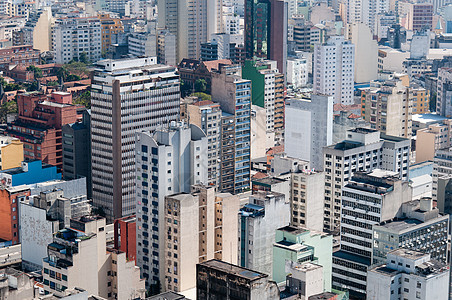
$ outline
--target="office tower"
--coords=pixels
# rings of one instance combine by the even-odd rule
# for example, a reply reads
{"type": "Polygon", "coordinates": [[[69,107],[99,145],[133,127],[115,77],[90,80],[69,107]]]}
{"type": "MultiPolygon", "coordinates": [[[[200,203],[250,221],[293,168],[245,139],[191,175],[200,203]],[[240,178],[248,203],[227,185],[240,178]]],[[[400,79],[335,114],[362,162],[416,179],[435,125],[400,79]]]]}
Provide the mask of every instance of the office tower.
{"type": "Polygon", "coordinates": [[[71,93],[61,92],[53,92],[50,97],[40,92],[29,92],[18,95],[18,116],[16,120],[8,125],[7,133],[11,136],[18,138],[24,143],[24,158],[27,160],[41,160],[45,163],[55,165],[61,173],[63,164],[62,126],[76,122],[76,108],[72,103],[72,97],[71,93]]]}
{"type": "Polygon", "coordinates": [[[183,58],[195,59],[199,59],[201,54],[201,44],[207,42],[209,35],[208,25],[212,22],[210,18],[216,15],[208,15],[208,9],[212,8],[206,3],[211,2],[216,2],[211,4],[216,5],[218,1],[194,0],[164,0],[158,2],[158,27],[167,29],[171,33],[176,36],[176,62],[180,62],[183,58]]]}
{"type": "Polygon", "coordinates": [[[452,145],[450,138],[450,134],[452,134],[452,120],[447,119],[439,123],[429,125],[425,128],[417,130],[416,135],[416,163],[427,161],[433,161],[437,151],[450,148],[452,145]]]}
{"type": "Polygon", "coordinates": [[[279,299],[279,290],[277,284],[273,281],[271,281],[268,274],[259,272],[256,270],[252,270],[215,259],[197,264],[196,269],[196,287],[197,299],[205,299],[209,300],[218,299],[229,299],[231,295],[239,295],[244,298],[252,300],[265,299],[279,299]]]}
{"type": "Polygon", "coordinates": [[[379,130],[383,134],[399,137],[407,138],[411,138],[412,132],[412,116],[413,94],[409,87],[405,86],[401,80],[393,79],[381,83],[377,83],[375,87],[371,87],[362,90],[361,96],[364,114],[364,120],[371,124],[371,128],[379,130]]]}
{"type": "Polygon", "coordinates": [[[288,9],[287,2],[280,0],[245,0],[245,48],[247,60],[255,57],[268,59],[277,61],[278,70],[285,75],[287,54],[287,19],[288,9]]]}
{"type": "Polygon", "coordinates": [[[403,204],[401,208],[403,217],[380,224],[372,226],[373,246],[371,263],[374,265],[383,264],[389,251],[399,248],[406,248],[412,250],[430,254],[433,259],[445,262],[448,260],[448,243],[447,238],[449,222],[449,216],[445,214],[440,214],[439,209],[433,206],[432,198],[425,197],[418,200],[414,200],[403,204]]]}
{"type": "Polygon", "coordinates": [[[95,206],[103,209],[109,221],[135,212],[135,132],[143,130],[153,130],[160,124],[166,124],[179,118],[180,102],[179,79],[174,67],[155,65],[155,59],[149,58],[136,58],[138,59],[103,60],[97,63],[93,76],[91,92],[91,115],[93,200],[95,206]]]}
{"type": "Polygon", "coordinates": [[[135,186],[136,191],[137,237],[137,264],[140,268],[148,286],[152,284],[164,284],[165,268],[164,260],[167,256],[165,242],[167,235],[164,229],[166,210],[164,203],[165,196],[183,192],[188,193],[193,184],[207,184],[207,176],[207,138],[204,132],[195,125],[188,125],[182,122],[178,123],[174,121],[169,124],[160,126],[152,133],[147,130],[136,134],[135,186]]]}
{"type": "Polygon", "coordinates": [[[325,186],[324,231],[339,231],[341,219],[341,197],[342,187],[347,184],[355,172],[379,169],[397,172],[402,180],[408,180],[408,173],[410,146],[410,140],[402,138],[383,135],[377,130],[365,128],[358,128],[347,131],[347,138],[342,142],[323,148],[324,158],[325,186]]]}
{"type": "Polygon", "coordinates": [[[290,221],[290,206],[289,201],[283,194],[275,192],[266,192],[260,191],[250,196],[250,202],[241,208],[239,214],[239,226],[240,230],[239,243],[239,265],[246,268],[250,268],[266,274],[272,274],[273,266],[273,251],[272,246],[275,241],[275,235],[276,229],[289,225],[290,221]]]}
{"type": "Polygon", "coordinates": [[[53,242],[47,246],[48,257],[43,258],[43,286],[45,294],[53,293],[55,296],[62,297],[66,296],[66,290],[71,290],[75,288],[80,288],[94,295],[106,298],[128,299],[129,297],[136,298],[144,297],[145,291],[145,282],[140,277],[140,271],[133,261],[128,261],[125,253],[107,247],[106,238],[106,219],[96,216],[87,216],[71,220],[70,227],[57,232],[53,238],[53,242]]]}
{"type": "Polygon", "coordinates": [[[91,18],[66,18],[56,19],[54,24],[52,27],[52,50],[55,56],[55,62],[61,64],[68,63],[72,60],[76,59],[80,60],[85,54],[88,61],[95,62],[101,58],[102,48],[102,36],[101,32],[102,28],[101,22],[96,16],[91,18]]]}
{"type": "Polygon", "coordinates": [[[293,31],[292,38],[293,42],[295,42],[297,51],[310,51],[311,47],[311,38],[310,40],[312,24],[305,19],[303,15],[296,15],[289,19],[289,25],[293,31]]]}
{"type": "Polygon", "coordinates": [[[448,118],[452,117],[452,103],[447,99],[451,99],[452,95],[452,84],[451,86],[452,78],[452,69],[448,68],[438,68],[437,92],[436,113],[444,117],[448,118]]]}
{"type": "MultiPolygon", "coordinates": [[[[233,176],[233,186],[228,185],[228,189],[222,190],[236,194],[250,188],[250,167],[251,131],[250,127],[251,119],[251,81],[242,79],[240,75],[240,66],[235,66],[219,65],[219,70],[212,72],[212,99],[220,104],[222,111],[233,116],[235,121],[227,120],[222,120],[222,125],[230,125],[234,124],[234,129],[229,126],[223,127],[224,130],[230,131],[235,139],[235,145],[222,150],[221,157],[222,164],[219,169],[223,170],[223,159],[229,161],[234,160],[232,174],[226,175],[229,177],[233,176]],[[223,155],[227,156],[223,158],[223,155]]],[[[222,147],[225,145],[226,141],[222,141],[222,147]]],[[[231,170],[232,166],[230,165],[227,170],[231,170]]],[[[226,133],[222,132],[222,139],[226,133]]]]}
{"type": "Polygon", "coordinates": [[[223,28],[222,22],[223,20],[222,14],[223,8],[223,0],[209,0],[205,2],[207,3],[203,3],[200,5],[206,5],[207,7],[207,37],[210,37],[212,34],[221,33],[223,28]]]}
{"type": "Polygon", "coordinates": [[[91,166],[91,136],[90,131],[91,121],[91,112],[88,110],[84,110],[82,114],[82,121],[64,125],[62,128],[63,160],[63,164],[62,168],[63,172],[63,178],[66,180],[70,180],[78,178],[85,177],[87,186],[87,195],[89,199],[92,199],[92,189],[91,166]]]}
{"type": "Polygon", "coordinates": [[[176,48],[176,36],[165,29],[159,29],[157,36],[157,53],[158,63],[167,65],[176,66],[177,64],[176,53],[177,55],[176,48]]]}
{"type": "Polygon", "coordinates": [[[7,170],[12,168],[16,168],[21,166],[22,161],[24,161],[24,144],[17,138],[12,137],[3,135],[0,135],[0,170],[7,170]]]}
{"type": "Polygon", "coordinates": [[[314,92],[319,94],[330,95],[334,97],[334,103],[349,104],[354,104],[353,93],[354,86],[355,50],[355,46],[349,41],[345,41],[343,36],[332,36],[325,44],[315,44],[314,55],[313,73],[314,92]]]}
{"type": "Polygon", "coordinates": [[[293,99],[287,100],[285,115],[285,151],[289,157],[297,158],[302,160],[309,161],[312,168],[320,170],[323,169],[323,154],[318,150],[332,144],[333,126],[333,97],[331,96],[316,94],[312,94],[310,98],[293,99]]]}
{"type": "Polygon", "coordinates": [[[354,54],[355,61],[354,62],[354,81],[357,83],[369,82],[377,79],[378,42],[373,39],[373,35],[369,27],[361,23],[356,24],[347,24],[346,39],[350,41],[354,46],[355,53],[354,54]]]}
{"type": "Polygon", "coordinates": [[[276,229],[275,242],[273,246],[273,275],[272,279],[278,283],[285,282],[287,273],[286,270],[286,262],[299,263],[301,267],[306,263],[313,263],[322,266],[323,288],[324,291],[331,291],[332,261],[333,237],[325,233],[306,229],[304,227],[287,226],[276,229]]]}
{"type": "Polygon", "coordinates": [[[277,89],[276,76],[280,73],[276,67],[277,62],[275,61],[262,60],[254,61],[247,60],[242,68],[242,78],[251,80],[252,86],[252,104],[266,109],[266,131],[267,139],[265,147],[267,150],[275,145],[275,121],[276,89],[277,89]]]}
{"type": "Polygon", "coordinates": [[[239,14],[236,13],[237,9],[236,7],[223,5],[222,19],[222,32],[226,33],[231,35],[240,34],[241,30],[240,21],[242,19],[239,14]]]}
{"type": "Polygon", "coordinates": [[[218,187],[220,180],[220,161],[221,139],[221,118],[222,112],[220,108],[220,105],[211,101],[204,101],[191,97],[193,98],[186,98],[181,101],[181,120],[185,121],[186,123],[195,125],[201,128],[207,136],[208,150],[207,148],[208,170],[208,178],[207,185],[210,187],[218,187]]]}
{"type": "Polygon", "coordinates": [[[164,228],[165,236],[164,245],[170,245],[165,251],[172,254],[165,259],[165,275],[163,283],[164,290],[177,292],[189,290],[196,287],[196,264],[213,259],[221,260],[228,263],[237,264],[238,229],[237,214],[239,207],[239,197],[226,193],[215,193],[214,188],[207,188],[203,186],[195,186],[191,194],[183,193],[172,195],[165,197],[165,224],[164,228]]]}
{"type": "Polygon", "coordinates": [[[341,250],[333,253],[333,288],[348,288],[351,294],[361,299],[366,291],[366,270],[371,265],[372,247],[372,226],[401,216],[400,208],[402,204],[411,200],[411,188],[408,182],[400,180],[396,172],[377,170],[369,172],[357,172],[347,184],[342,188],[341,237],[341,250]],[[349,268],[344,269],[345,265],[349,268]]]}
{"type": "Polygon", "coordinates": [[[429,254],[425,254],[421,252],[404,249],[398,249],[389,253],[387,259],[386,264],[375,267],[368,271],[368,283],[366,291],[367,299],[389,299],[400,296],[403,299],[449,299],[448,289],[450,269],[444,262],[439,262],[431,258],[429,254]]]}

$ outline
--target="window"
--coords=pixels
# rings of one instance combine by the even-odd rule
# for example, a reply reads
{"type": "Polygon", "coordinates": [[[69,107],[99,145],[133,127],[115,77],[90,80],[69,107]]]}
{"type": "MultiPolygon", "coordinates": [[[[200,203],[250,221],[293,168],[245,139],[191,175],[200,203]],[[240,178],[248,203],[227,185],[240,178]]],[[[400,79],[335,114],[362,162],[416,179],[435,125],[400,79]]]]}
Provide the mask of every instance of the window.
{"type": "Polygon", "coordinates": [[[409,278],[405,278],[404,281],[405,282],[409,282],[409,278]]]}
{"type": "Polygon", "coordinates": [[[421,282],[418,281],[417,284],[417,288],[421,288],[422,284],[421,286],[421,282]]]}
{"type": "Polygon", "coordinates": [[[409,293],[409,289],[408,288],[404,288],[404,292],[409,293]]]}
{"type": "Polygon", "coordinates": [[[416,293],[416,297],[417,299],[421,299],[421,292],[417,291],[416,293]]]}

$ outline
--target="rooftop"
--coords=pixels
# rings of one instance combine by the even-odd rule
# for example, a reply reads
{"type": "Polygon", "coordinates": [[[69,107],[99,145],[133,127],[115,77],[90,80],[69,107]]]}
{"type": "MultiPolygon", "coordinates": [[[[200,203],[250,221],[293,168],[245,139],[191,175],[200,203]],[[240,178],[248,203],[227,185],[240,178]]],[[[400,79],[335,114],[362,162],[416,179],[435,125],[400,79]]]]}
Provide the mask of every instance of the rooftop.
{"type": "Polygon", "coordinates": [[[391,231],[392,232],[397,233],[395,232],[399,233],[408,229],[413,228],[411,227],[424,223],[416,219],[404,219],[402,220],[398,220],[386,223],[386,224],[380,226],[376,226],[379,227],[384,228],[391,231]]]}
{"type": "Polygon", "coordinates": [[[341,250],[333,253],[333,258],[335,257],[339,258],[353,262],[363,265],[370,266],[371,264],[371,259],[369,258],[353,254],[341,250]]]}
{"type": "Polygon", "coordinates": [[[214,259],[201,263],[200,265],[204,266],[233,275],[249,280],[256,280],[268,277],[268,275],[263,273],[258,272],[225,262],[218,260],[214,259]]]}
{"type": "Polygon", "coordinates": [[[332,298],[336,296],[337,296],[337,294],[329,292],[323,292],[323,293],[310,296],[308,299],[309,300],[327,300],[332,298]]]}
{"type": "Polygon", "coordinates": [[[266,177],[262,178],[253,180],[253,183],[264,185],[270,185],[277,184],[279,183],[286,182],[286,180],[274,177],[266,177]]]}

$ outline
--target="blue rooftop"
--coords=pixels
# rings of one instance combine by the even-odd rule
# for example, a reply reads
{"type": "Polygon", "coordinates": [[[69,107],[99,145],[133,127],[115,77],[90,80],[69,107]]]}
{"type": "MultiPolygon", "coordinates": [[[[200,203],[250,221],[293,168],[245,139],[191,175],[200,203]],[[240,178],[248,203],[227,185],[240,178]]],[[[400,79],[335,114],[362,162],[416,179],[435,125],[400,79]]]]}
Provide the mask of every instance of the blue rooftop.
{"type": "Polygon", "coordinates": [[[17,186],[25,184],[34,184],[52,180],[61,180],[61,173],[58,173],[56,167],[45,163],[44,164],[39,160],[32,161],[26,161],[22,163],[22,167],[14,168],[6,170],[0,171],[0,176],[5,177],[11,177],[5,180],[12,180],[7,186],[17,186]]]}

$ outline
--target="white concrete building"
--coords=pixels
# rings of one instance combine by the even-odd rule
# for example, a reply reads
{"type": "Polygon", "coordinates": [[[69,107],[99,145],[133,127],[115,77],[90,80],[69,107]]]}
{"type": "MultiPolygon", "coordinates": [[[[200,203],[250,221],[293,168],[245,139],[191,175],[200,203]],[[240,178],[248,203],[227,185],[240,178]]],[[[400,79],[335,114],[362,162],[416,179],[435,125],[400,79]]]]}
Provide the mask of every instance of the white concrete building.
{"type": "Polygon", "coordinates": [[[324,44],[316,44],[314,51],[313,81],[314,85],[314,92],[318,94],[330,95],[334,97],[334,103],[350,104],[354,104],[353,94],[354,84],[355,52],[355,46],[349,41],[345,41],[343,36],[333,36],[324,44]]]}
{"type": "Polygon", "coordinates": [[[266,140],[267,142],[266,133],[266,110],[263,108],[256,105],[252,105],[251,108],[251,160],[264,157],[266,156],[266,140]]]}
{"type": "Polygon", "coordinates": [[[406,249],[400,249],[389,253],[387,257],[387,264],[376,267],[368,271],[366,295],[368,300],[387,299],[430,299],[445,300],[449,299],[448,287],[450,271],[448,265],[431,259],[429,254],[419,252],[406,249]]]}
{"type": "Polygon", "coordinates": [[[333,97],[324,95],[312,94],[310,99],[306,98],[286,100],[285,117],[285,152],[290,157],[310,161],[311,167],[318,170],[323,169],[323,154],[318,150],[332,144],[333,132],[333,97]]]}
{"type": "Polygon", "coordinates": [[[65,18],[55,20],[52,30],[52,51],[55,57],[55,62],[61,64],[68,63],[74,59],[80,59],[82,53],[86,53],[87,59],[91,62],[95,62],[101,59],[101,54],[102,48],[101,43],[102,39],[101,32],[101,21],[96,17],[92,18],[65,18]]]}
{"type": "Polygon", "coordinates": [[[152,133],[148,131],[136,134],[136,148],[135,176],[137,227],[137,262],[148,285],[159,281],[163,283],[165,279],[165,264],[161,263],[167,255],[166,251],[165,242],[167,235],[164,230],[165,222],[165,207],[164,202],[165,196],[183,192],[188,193],[192,185],[197,184],[207,185],[208,177],[207,146],[208,141],[205,133],[195,125],[187,125],[182,122],[178,123],[174,122],[159,127],[152,133]]]}
{"type": "Polygon", "coordinates": [[[174,67],[156,65],[156,58],[136,58],[138,59],[102,60],[96,64],[93,77],[91,92],[91,116],[93,201],[95,206],[103,208],[109,220],[135,212],[135,152],[135,132],[143,130],[154,130],[160,124],[166,124],[179,119],[180,111],[180,103],[179,78],[174,67]]]}
{"type": "Polygon", "coordinates": [[[153,57],[157,56],[157,37],[155,33],[143,32],[133,32],[128,37],[128,44],[129,54],[139,57],[142,56],[153,57]]]}
{"type": "Polygon", "coordinates": [[[308,81],[308,68],[307,59],[303,58],[291,58],[287,60],[286,77],[287,85],[291,86],[295,89],[300,88],[306,85],[308,81]]]}

